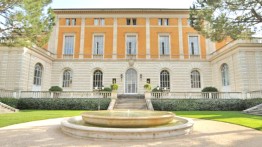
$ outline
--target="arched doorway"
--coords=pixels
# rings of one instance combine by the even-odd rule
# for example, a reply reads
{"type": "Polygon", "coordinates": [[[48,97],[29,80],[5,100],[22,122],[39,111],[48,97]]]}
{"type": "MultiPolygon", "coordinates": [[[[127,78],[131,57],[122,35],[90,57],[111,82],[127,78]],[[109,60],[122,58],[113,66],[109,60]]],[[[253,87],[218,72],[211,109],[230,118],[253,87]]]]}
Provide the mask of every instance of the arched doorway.
{"type": "Polygon", "coordinates": [[[125,93],[131,93],[129,94],[133,93],[137,93],[137,74],[136,70],[132,69],[128,69],[126,72],[125,77],[125,93]]]}

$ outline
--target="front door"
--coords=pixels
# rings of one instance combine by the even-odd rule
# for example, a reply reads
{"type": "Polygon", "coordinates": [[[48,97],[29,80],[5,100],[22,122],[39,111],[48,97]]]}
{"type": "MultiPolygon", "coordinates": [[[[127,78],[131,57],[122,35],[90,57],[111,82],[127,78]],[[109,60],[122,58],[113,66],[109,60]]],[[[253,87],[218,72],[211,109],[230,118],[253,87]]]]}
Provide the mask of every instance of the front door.
{"type": "Polygon", "coordinates": [[[133,93],[137,93],[137,72],[133,69],[129,69],[126,71],[125,80],[125,93],[131,93],[129,94],[133,93]]]}

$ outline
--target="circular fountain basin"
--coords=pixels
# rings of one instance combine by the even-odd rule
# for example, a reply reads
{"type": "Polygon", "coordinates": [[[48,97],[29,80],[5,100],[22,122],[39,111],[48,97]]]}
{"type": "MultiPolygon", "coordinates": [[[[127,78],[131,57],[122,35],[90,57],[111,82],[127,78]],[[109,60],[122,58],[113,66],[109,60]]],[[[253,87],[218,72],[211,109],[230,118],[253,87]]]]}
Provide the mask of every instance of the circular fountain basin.
{"type": "MultiPolygon", "coordinates": [[[[103,111],[101,111],[101,114],[93,113],[83,113],[83,117],[79,116],[66,119],[61,122],[61,129],[64,133],[74,137],[83,138],[105,139],[118,140],[135,140],[152,139],[168,137],[172,137],[181,135],[185,135],[191,132],[194,124],[194,122],[190,119],[176,116],[172,113],[167,113],[165,112],[161,113],[156,112],[154,116],[149,112],[155,112],[153,111],[137,111],[133,113],[129,113],[129,115],[121,114],[125,116],[119,116],[119,113],[110,112],[102,114],[103,111]],[[118,116],[111,116],[111,118],[118,118],[120,121],[123,117],[134,118],[140,117],[139,119],[129,120],[130,121],[135,121],[131,123],[132,127],[125,127],[127,128],[120,127],[116,128],[107,126],[109,122],[105,123],[106,125],[101,126],[97,126],[97,124],[89,124],[85,121],[89,120],[87,118],[91,119],[95,116],[92,115],[97,115],[103,118],[104,121],[108,121],[109,117],[102,116],[106,114],[116,115],[118,116]],[[172,114],[172,121],[167,121],[161,125],[146,126],[141,128],[141,125],[135,129],[133,124],[140,119],[151,117],[153,118],[146,121],[154,121],[154,117],[159,117],[171,114],[172,114]],[[144,115],[134,116],[139,113],[144,115]],[[84,117],[89,114],[91,116],[84,117]]],[[[100,121],[102,120],[98,119],[100,123],[100,121]]],[[[166,117],[162,118],[165,119],[166,117]]],[[[128,113],[128,111],[125,112],[128,113]]],[[[114,111],[116,110],[111,110],[114,111]]],[[[124,125],[119,125],[122,126],[124,125]]]]}
{"type": "Polygon", "coordinates": [[[160,111],[147,111],[131,110],[133,111],[127,110],[111,110],[109,111],[94,111],[84,112],[82,115],[83,120],[88,124],[105,127],[126,128],[139,128],[157,126],[166,124],[174,120],[174,114],[170,112],[160,111]]]}

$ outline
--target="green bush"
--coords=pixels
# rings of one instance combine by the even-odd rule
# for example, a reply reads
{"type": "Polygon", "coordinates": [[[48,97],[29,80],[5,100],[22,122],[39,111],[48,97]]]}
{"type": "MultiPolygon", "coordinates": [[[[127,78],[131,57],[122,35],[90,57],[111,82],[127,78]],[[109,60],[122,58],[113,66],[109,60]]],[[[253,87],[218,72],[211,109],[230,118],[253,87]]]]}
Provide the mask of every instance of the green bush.
{"type": "Polygon", "coordinates": [[[174,111],[241,111],[257,105],[261,103],[262,103],[262,99],[249,99],[247,100],[235,99],[189,99],[164,99],[160,100],[152,100],[152,103],[155,110],[174,111]]]}
{"type": "Polygon", "coordinates": [[[105,87],[102,91],[111,92],[113,90],[109,87],[105,87]]]}
{"type": "Polygon", "coordinates": [[[202,89],[202,92],[218,92],[217,88],[213,87],[206,87],[202,89]]]}
{"type": "Polygon", "coordinates": [[[21,98],[23,99],[19,99],[18,106],[17,104],[18,109],[25,109],[52,110],[98,110],[100,105],[100,110],[106,110],[108,107],[111,99],[91,98],[88,99],[84,98],[39,98],[21,98]]]}
{"type": "Polygon", "coordinates": [[[0,102],[1,102],[12,107],[17,108],[17,106],[19,99],[11,98],[0,98],[0,102]]]}
{"type": "Polygon", "coordinates": [[[163,92],[162,88],[159,87],[159,90],[158,87],[156,87],[151,91],[154,92],[163,92]]]}
{"type": "Polygon", "coordinates": [[[48,90],[54,92],[59,92],[64,90],[60,87],[58,86],[57,86],[53,86],[48,90]]]}

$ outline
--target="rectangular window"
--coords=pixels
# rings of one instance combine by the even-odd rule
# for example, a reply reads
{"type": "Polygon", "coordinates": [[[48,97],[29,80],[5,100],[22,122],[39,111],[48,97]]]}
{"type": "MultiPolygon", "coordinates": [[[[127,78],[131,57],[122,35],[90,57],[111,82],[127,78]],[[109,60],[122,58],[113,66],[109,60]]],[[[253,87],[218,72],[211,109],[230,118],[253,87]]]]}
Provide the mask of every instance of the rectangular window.
{"type": "Polygon", "coordinates": [[[136,43],[137,45],[136,40],[136,35],[127,35],[126,40],[126,54],[129,55],[135,55],[136,53],[136,43]]]}
{"type": "Polygon", "coordinates": [[[136,18],[127,18],[126,21],[126,25],[136,25],[137,21],[136,18]]]}
{"type": "Polygon", "coordinates": [[[94,21],[94,25],[96,26],[100,25],[101,26],[105,25],[105,21],[104,18],[95,18],[94,21]]]}
{"type": "Polygon", "coordinates": [[[190,55],[199,55],[199,41],[198,36],[189,36],[189,49],[190,55]]]}
{"type": "Polygon", "coordinates": [[[70,18],[66,18],[66,25],[69,26],[70,24],[70,18]]]}
{"type": "Polygon", "coordinates": [[[64,41],[64,55],[73,55],[74,51],[74,45],[75,37],[72,35],[68,35],[70,36],[65,36],[64,41]]]}
{"type": "Polygon", "coordinates": [[[72,20],[72,25],[75,26],[76,24],[76,19],[74,17],[72,20]]]}
{"type": "Polygon", "coordinates": [[[93,52],[94,55],[103,55],[104,41],[104,36],[102,35],[95,35],[94,37],[93,52]]]}
{"type": "Polygon", "coordinates": [[[159,39],[159,49],[160,55],[169,55],[169,36],[160,36],[159,39]]]}
{"type": "Polygon", "coordinates": [[[169,25],[169,21],[168,18],[159,18],[158,21],[158,25],[165,25],[165,26],[169,25]]]}

